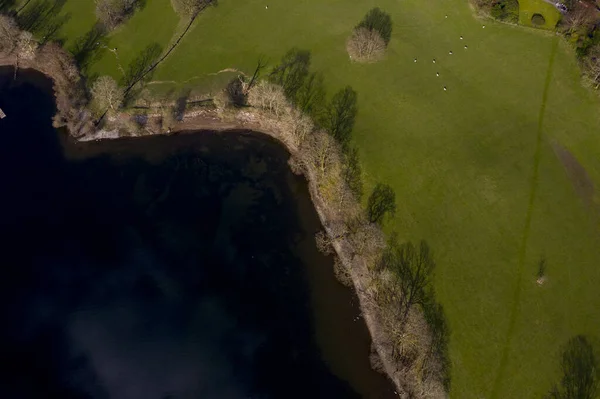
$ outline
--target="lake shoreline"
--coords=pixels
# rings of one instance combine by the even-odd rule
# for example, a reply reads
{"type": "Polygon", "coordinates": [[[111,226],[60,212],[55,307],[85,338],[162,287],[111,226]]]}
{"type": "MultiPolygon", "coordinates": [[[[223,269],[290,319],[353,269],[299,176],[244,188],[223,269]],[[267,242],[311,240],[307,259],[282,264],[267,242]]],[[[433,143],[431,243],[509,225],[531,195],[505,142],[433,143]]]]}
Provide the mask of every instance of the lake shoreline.
{"type": "MultiPolygon", "coordinates": [[[[108,140],[112,139],[142,137],[158,135],[186,134],[191,132],[206,131],[225,133],[229,131],[244,130],[272,137],[291,154],[291,161],[298,153],[299,149],[292,143],[286,141],[282,133],[272,120],[251,109],[242,109],[233,116],[225,117],[217,111],[205,109],[188,111],[183,114],[182,121],[170,128],[168,132],[155,132],[141,136],[130,136],[118,131],[108,131],[95,128],[91,120],[91,114],[70,96],[70,90],[80,83],[79,79],[69,85],[64,78],[65,72],[64,68],[50,68],[48,62],[43,62],[45,57],[37,58],[30,61],[19,61],[19,69],[32,69],[48,77],[53,83],[54,96],[57,106],[57,114],[65,123],[56,123],[57,117],[53,118],[55,127],[65,126],[70,138],[75,141],[108,140]]],[[[384,373],[393,383],[400,397],[406,392],[407,376],[403,374],[397,360],[394,359],[394,348],[391,338],[386,331],[379,306],[368,292],[369,285],[373,278],[365,259],[355,254],[348,239],[337,237],[330,228],[335,223],[336,217],[329,217],[335,210],[328,209],[319,191],[316,179],[311,170],[306,168],[303,172],[307,182],[311,199],[323,227],[330,238],[336,253],[350,275],[354,290],[359,300],[360,309],[370,334],[376,360],[371,362],[378,365],[375,369],[384,373]]],[[[411,312],[409,323],[421,328],[427,325],[421,313],[411,312]]],[[[0,55],[0,66],[15,66],[14,57],[0,55]]],[[[448,397],[445,392],[430,397],[448,397]]]]}
{"type": "MultiPolygon", "coordinates": [[[[310,170],[304,170],[303,174],[307,183],[312,203],[319,217],[322,226],[329,236],[336,253],[351,277],[354,292],[358,298],[361,314],[365,321],[372,341],[372,347],[378,360],[376,368],[372,358],[372,368],[387,376],[393,383],[399,396],[404,392],[404,381],[393,355],[393,346],[383,324],[381,313],[377,305],[368,292],[369,283],[373,278],[364,259],[360,256],[355,255],[348,240],[336,236],[329,227],[335,219],[327,216],[331,211],[326,205],[319,192],[315,177],[310,170]]],[[[242,130],[254,134],[264,135],[274,139],[285,148],[290,155],[290,161],[298,154],[298,149],[282,138],[281,133],[275,128],[265,128],[265,124],[262,116],[247,109],[238,112],[233,120],[222,118],[216,110],[191,111],[184,113],[182,121],[173,128],[171,132],[154,133],[154,135],[200,134],[204,131],[225,134],[242,130]]],[[[90,135],[77,137],[76,141],[109,140],[133,136],[124,136],[102,130],[98,130],[90,135]]],[[[410,322],[422,326],[426,324],[420,315],[411,313],[410,322]]]]}

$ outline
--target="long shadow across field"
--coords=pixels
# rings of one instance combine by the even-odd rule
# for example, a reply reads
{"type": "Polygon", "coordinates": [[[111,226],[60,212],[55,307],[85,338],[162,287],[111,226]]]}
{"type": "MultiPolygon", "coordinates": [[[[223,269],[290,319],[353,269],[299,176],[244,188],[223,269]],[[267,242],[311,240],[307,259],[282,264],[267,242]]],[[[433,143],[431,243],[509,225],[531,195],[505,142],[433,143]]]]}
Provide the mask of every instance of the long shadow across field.
{"type": "Polygon", "coordinates": [[[533,163],[533,172],[531,182],[531,187],[523,235],[519,252],[519,259],[517,273],[517,279],[510,312],[509,326],[506,337],[499,368],[494,383],[491,395],[491,398],[497,398],[501,383],[503,381],[506,370],[512,339],[514,335],[517,316],[519,313],[522,285],[524,265],[526,260],[527,248],[531,227],[534,205],[539,184],[539,168],[541,156],[541,145],[543,133],[543,123],[552,75],[554,62],[558,47],[559,39],[557,36],[553,41],[543,92],[541,104],[538,119],[536,145],[533,163]]]}

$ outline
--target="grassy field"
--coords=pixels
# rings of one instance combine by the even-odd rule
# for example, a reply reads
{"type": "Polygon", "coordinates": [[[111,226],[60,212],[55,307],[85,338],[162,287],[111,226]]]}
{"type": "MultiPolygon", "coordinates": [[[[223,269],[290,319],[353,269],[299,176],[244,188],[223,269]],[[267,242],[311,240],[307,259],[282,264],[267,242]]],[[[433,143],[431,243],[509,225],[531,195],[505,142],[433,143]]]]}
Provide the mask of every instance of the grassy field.
{"type": "Polygon", "coordinates": [[[526,26],[533,26],[547,29],[551,29],[555,28],[560,19],[561,15],[559,11],[551,4],[548,3],[543,0],[519,0],[519,24],[526,26]],[[545,24],[540,26],[535,26],[531,20],[534,14],[539,14],[543,16],[545,20],[545,24]]]}
{"type": "MultiPolygon", "coordinates": [[[[554,152],[559,145],[567,149],[586,170],[592,182],[600,183],[600,104],[595,95],[581,86],[574,53],[553,33],[474,19],[467,1],[460,0],[364,0],[361,4],[340,0],[220,0],[219,6],[203,12],[186,38],[155,74],[155,91],[178,89],[190,84],[212,89],[226,75],[216,73],[228,67],[251,71],[260,53],[275,61],[293,45],[312,51],[314,69],[323,71],[330,93],[349,83],[359,93],[359,113],[353,137],[363,160],[367,188],[383,181],[395,187],[399,203],[397,215],[387,227],[408,240],[426,239],[435,250],[438,263],[435,286],[451,325],[452,398],[539,398],[558,378],[558,347],[574,334],[600,335],[600,238],[597,222],[554,152]],[[349,62],[344,43],[354,25],[374,5],[391,12],[395,27],[385,61],[362,66],[349,62]],[[534,283],[537,264],[543,256],[547,261],[547,283],[541,288],[534,283]]],[[[178,23],[166,0],[149,0],[145,9],[109,39],[124,61],[132,58],[150,42],[169,43],[178,23]]],[[[109,52],[91,70],[118,77],[118,71],[109,52]]],[[[88,30],[75,17],[63,30],[70,35],[88,30]]],[[[68,6],[75,8],[83,0],[69,0],[68,6]]]]}

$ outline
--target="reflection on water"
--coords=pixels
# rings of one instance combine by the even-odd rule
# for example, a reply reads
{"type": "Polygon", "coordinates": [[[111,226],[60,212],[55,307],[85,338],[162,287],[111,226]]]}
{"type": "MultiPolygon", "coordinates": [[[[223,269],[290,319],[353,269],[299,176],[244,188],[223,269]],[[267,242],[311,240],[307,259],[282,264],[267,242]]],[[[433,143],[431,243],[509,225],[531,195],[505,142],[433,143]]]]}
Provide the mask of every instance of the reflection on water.
{"type": "MultiPolygon", "coordinates": [[[[125,398],[393,398],[392,385],[369,368],[369,338],[364,324],[352,321],[358,313],[351,293],[334,280],[330,259],[317,253],[312,235],[320,228],[303,180],[288,171],[285,152],[272,140],[243,132],[221,134],[203,133],[98,143],[66,144],[65,154],[48,122],[54,111],[51,98],[32,85],[10,83],[12,73],[0,68],[0,106],[9,116],[0,122],[0,174],[4,192],[0,200],[0,234],[5,251],[0,289],[3,319],[9,321],[0,334],[3,361],[11,366],[0,385],[0,397],[125,398]]],[[[34,73],[20,74],[24,82],[34,80],[38,87],[49,84],[34,73]]]]}

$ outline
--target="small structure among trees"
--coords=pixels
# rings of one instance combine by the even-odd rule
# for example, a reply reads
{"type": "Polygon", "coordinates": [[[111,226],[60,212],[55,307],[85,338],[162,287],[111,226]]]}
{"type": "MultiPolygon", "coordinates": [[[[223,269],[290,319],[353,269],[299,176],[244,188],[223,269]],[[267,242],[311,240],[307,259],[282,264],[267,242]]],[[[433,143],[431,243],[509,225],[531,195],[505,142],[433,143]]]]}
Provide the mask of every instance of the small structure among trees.
{"type": "Polygon", "coordinates": [[[351,59],[357,62],[375,62],[382,59],[388,44],[391,38],[392,28],[392,23],[391,16],[387,13],[378,8],[373,8],[368,12],[364,18],[354,29],[346,44],[346,48],[351,59]]]}

